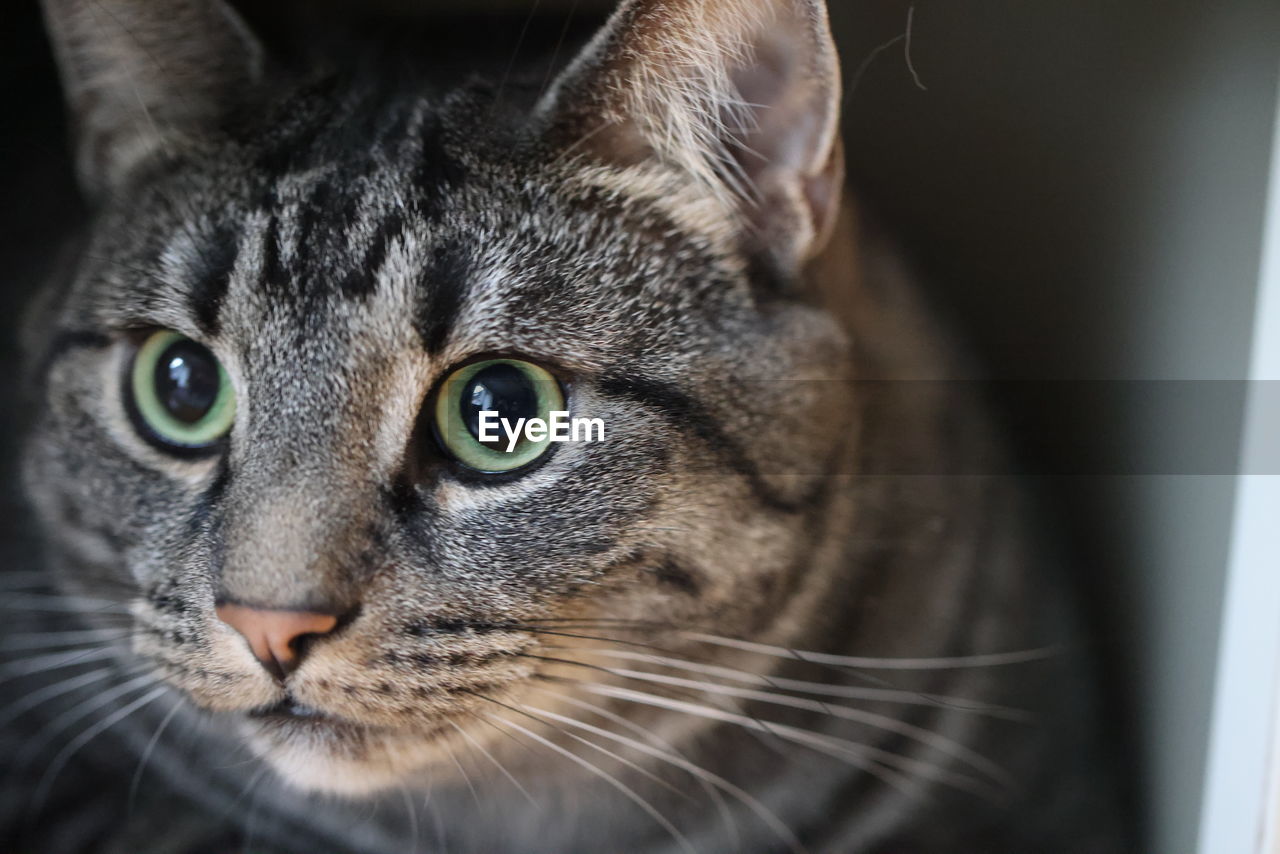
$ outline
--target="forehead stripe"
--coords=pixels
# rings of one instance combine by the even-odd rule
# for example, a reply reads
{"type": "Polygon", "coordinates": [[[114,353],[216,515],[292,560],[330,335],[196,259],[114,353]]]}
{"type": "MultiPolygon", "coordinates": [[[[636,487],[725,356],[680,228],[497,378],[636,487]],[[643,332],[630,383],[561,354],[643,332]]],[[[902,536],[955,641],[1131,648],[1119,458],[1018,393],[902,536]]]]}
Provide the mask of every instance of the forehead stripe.
{"type": "Polygon", "coordinates": [[[239,234],[226,225],[217,228],[212,236],[200,245],[198,262],[192,273],[193,284],[187,295],[190,311],[202,333],[208,336],[216,336],[220,327],[219,315],[229,286],[229,280],[239,254],[239,234]]]}
{"type": "Polygon", "coordinates": [[[599,391],[608,397],[641,405],[659,414],[673,427],[697,439],[714,454],[720,464],[743,479],[760,504],[773,510],[788,513],[806,512],[825,499],[827,492],[824,485],[832,480],[823,476],[808,492],[794,497],[784,494],[762,472],[755,461],[739,443],[724,430],[719,419],[699,402],[675,386],[660,380],[614,373],[603,376],[599,384],[599,391]]]}
{"type": "Polygon", "coordinates": [[[355,298],[368,296],[376,286],[377,277],[386,259],[391,241],[403,234],[405,225],[403,216],[400,211],[393,211],[380,222],[362,262],[357,268],[350,271],[341,279],[340,286],[343,295],[355,298]]]}
{"type": "Polygon", "coordinates": [[[264,285],[269,288],[287,291],[291,288],[292,278],[288,270],[281,262],[281,240],[279,219],[276,215],[272,214],[263,238],[262,279],[264,285]]]}
{"type": "Polygon", "coordinates": [[[433,254],[431,262],[423,272],[423,285],[415,319],[415,324],[424,347],[429,355],[437,355],[443,350],[452,327],[469,290],[471,272],[471,262],[456,245],[445,245],[437,248],[433,254]]]}

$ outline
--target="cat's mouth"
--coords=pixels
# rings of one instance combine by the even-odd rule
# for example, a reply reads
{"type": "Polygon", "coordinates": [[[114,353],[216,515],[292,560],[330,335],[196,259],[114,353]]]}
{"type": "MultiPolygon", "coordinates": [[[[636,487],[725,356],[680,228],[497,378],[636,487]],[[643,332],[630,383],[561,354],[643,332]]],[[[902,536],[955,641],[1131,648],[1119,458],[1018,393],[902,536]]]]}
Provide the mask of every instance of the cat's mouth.
{"type": "Polygon", "coordinates": [[[299,702],[290,695],[276,703],[250,711],[247,717],[266,726],[303,726],[369,729],[374,728],[332,714],[317,708],[299,702]]]}
{"type": "Polygon", "coordinates": [[[288,695],[283,700],[243,713],[242,720],[249,728],[244,734],[253,750],[271,765],[279,775],[300,789],[357,797],[398,785],[439,759],[438,742],[450,724],[443,720],[430,724],[419,720],[413,725],[395,726],[380,722],[364,722],[304,703],[288,695]]]}

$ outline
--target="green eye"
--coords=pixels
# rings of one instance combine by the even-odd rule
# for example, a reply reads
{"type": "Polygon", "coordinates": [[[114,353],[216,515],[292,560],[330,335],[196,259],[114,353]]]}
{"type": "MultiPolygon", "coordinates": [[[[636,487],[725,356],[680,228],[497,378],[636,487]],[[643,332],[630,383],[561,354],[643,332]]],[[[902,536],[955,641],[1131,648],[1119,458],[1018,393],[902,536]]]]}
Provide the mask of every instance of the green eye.
{"type": "Polygon", "coordinates": [[[188,450],[208,448],[229,433],[235,414],[235,396],[228,376],[218,360],[208,348],[176,332],[160,331],[150,335],[136,353],[130,373],[132,403],[137,416],[149,437],[173,449],[188,450]]]}
{"type": "Polygon", "coordinates": [[[434,416],[436,432],[445,450],[458,461],[472,469],[488,473],[508,472],[529,464],[543,455],[551,446],[546,430],[539,439],[526,436],[525,428],[533,418],[549,423],[553,412],[564,411],[564,398],[557,380],[545,370],[531,363],[515,359],[494,359],[469,364],[455,371],[444,380],[437,393],[434,416]]]}

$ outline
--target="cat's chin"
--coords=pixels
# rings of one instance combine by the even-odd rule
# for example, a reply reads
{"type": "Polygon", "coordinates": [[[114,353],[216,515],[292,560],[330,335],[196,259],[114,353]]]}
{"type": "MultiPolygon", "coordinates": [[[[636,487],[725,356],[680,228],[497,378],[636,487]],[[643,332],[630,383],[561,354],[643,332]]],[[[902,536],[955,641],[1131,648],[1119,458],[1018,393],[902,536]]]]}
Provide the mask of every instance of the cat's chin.
{"type": "Polygon", "coordinates": [[[272,767],[285,782],[301,790],[357,798],[402,786],[440,758],[440,748],[431,734],[328,722],[324,720],[288,722],[252,720],[246,722],[246,736],[251,749],[272,767]]]}

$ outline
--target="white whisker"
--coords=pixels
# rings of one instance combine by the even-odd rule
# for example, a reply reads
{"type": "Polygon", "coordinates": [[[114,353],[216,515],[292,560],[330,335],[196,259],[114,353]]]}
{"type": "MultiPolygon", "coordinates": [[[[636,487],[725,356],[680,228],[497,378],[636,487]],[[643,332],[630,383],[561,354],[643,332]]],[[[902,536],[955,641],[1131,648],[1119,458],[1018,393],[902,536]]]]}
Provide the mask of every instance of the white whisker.
{"type": "Polygon", "coordinates": [[[990,795],[990,786],[961,774],[954,773],[935,765],[846,739],[775,722],[766,722],[744,715],[649,693],[597,683],[576,682],[582,689],[600,695],[735,724],[744,728],[763,730],[786,740],[801,744],[847,762],[872,774],[887,784],[909,794],[909,779],[898,771],[913,772],[922,776],[948,783],[956,788],[982,795],[990,795]]]}
{"type": "Polygon", "coordinates": [[[477,806],[481,806],[481,800],[469,773],[465,769],[459,758],[447,741],[442,741],[441,744],[445,749],[454,765],[457,769],[477,806]]]}
{"type": "Polygon", "coordinates": [[[437,846],[436,854],[448,854],[446,839],[445,825],[441,818],[439,810],[432,798],[430,789],[427,796],[424,800],[423,805],[427,810],[431,820],[437,846]]]}
{"type": "Polygon", "coordinates": [[[108,678],[115,674],[114,670],[108,667],[104,667],[45,686],[24,696],[0,709],[0,726],[5,725],[19,716],[24,712],[57,697],[74,691],[79,688],[108,678]]]}
{"type": "Polygon", "coordinates": [[[609,672],[624,678],[684,688],[830,715],[901,735],[944,752],[987,774],[1000,783],[1008,785],[1012,782],[1007,773],[985,757],[951,740],[925,729],[884,715],[810,699],[724,685],[704,681],[620,668],[604,668],[609,672]]]}
{"type": "Polygon", "coordinates": [[[638,751],[659,759],[685,771],[706,785],[722,790],[739,800],[753,812],[797,854],[803,854],[806,850],[793,831],[770,810],[747,792],[724,778],[690,762],[679,754],[650,746],[638,741],[570,717],[534,707],[527,707],[531,711],[572,726],[584,729],[600,736],[626,745],[638,751]]]}
{"type": "MultiPolygon", "coordinates": [[[[581,743],[626,766],[652,782],[666,789],[676,796],[686,800],[692,800],[688,795],[649,770],[611,750],[558,727],[553,727],[560,733],[581,743]]],[[[529,715],[525,707],[512,707],[516,711],[520,711],[535,720],[539,719],[535,716],[529,715]]],[[[543,724],[547,721],[538,721],[543,724]]]]}
{"type": "MultiPolygon", "coordinates": [[[[554,697],[557,701],[566,703],[587,711],[624,728],[649,742],[665,752],[682,759],[687,760],[686,756],[671,743],[638,724],[600,706],[566,694],[534,687],[533,691],[554,697]]],[[[741,847],[739,834],[731,813],[719,789],[703,778],[696,777],[699,784],[716,806],[732,842],[729,849],[738,851],[741,847]]]]}
{"type": "Polygon", "coordinates": [[[84,663],[97,661],[115,656],[116,649],[96,645],[88,649],[64,651],[51,654],[44,654],[5,661],[0,666],[0,684],[14,679],[84,663]]]}
{"type": "Polygon", "coordinates": [[[74,754],[92,739],[137,710],[157,699],[168,690],[165,686],[160,686],[122,707],[82,732],[59,751],[46,769],[37,785],[33,803],[33,812],[38,811],[42,805],[56,777],[74,754]]]}
{"type": "Polygon", "coordinates": [[[130,629],[94,629],[71,631],[27,632],[2,635],[4,641],[0,641],[0,650],[41,649],[104,641],[118,640],[128,636],[130,629]]]}
{"type": "Polygon", "coordinates": [[[118,612],[122,614],[128,614],[128,605],[110,600],[68,595],[21,592],[5,594],[0,601],[0,610],[53,612],[92,613],[118,612]]]}
{"type": "Polygon", "coordinates": [[[131,779],[127,804],[127,810],[132,814],[134,807],[137,793],[148,761],[151,755],[171,721],[182,708],[182,702],[179,698],[174,704],[170,711],[164,717],[142,752],[136,769],[131,779]]]}
{"type": "Polygon", "coordinates": [[[155,681],[153,676],[147,674],[130,679],[94,696],[91,701],[77,705],[59,715],[43,726],[33,739],[28,742],[20,760],[14,763],[13,770],[23,767],[43,749],[50,739],[63,731],[71,724],[94,713],[113,702],[118,698],[155,681]]]}
{"type": "Polygon", "coordinates": [[[859,657],[799,650],[695,632],[679,632],[682,636],[695,641],[782,658],[788,658],[811,663],[853,668],[903,670],[942,670],[1002,666],[1039,661],[1061,654],[1063,650],[1058,645],[1010,652],[951,657],[920,658],[859,657]]]}
{"type": "Polygon", "coordinates": [[[901,704],[939,706],[959,711],[1018,721],[1027,721],[1028,715],[1023,711],[1007,707],[982,703],[964,698],[887,688],[873,688],[831,684],[759,674],[718,665],[705,664],[663,656],[617,649],[574,647],[544,646],[543,649],[582,652],[688,671],[759,686],[815,695],[901,704]]]}
{"type": "MultiPolygon", "coordinates": [[[[262,779],[269,772],[269,768],[264,765],[252,775],[228,808],[228,812],[234,811],[239,805],[241,801],[250,796],[250,794],[262,779]]],[[[235,767],[233,766],[223,766],[226,767],[235,767]]]]}
{"type": "Polygon", "coordinates": [[[479,713],[488,718],[497,720],[539,743],[602,779],[638,806],[665,830],[687,854],[698,854],[690,842],[667,818],[650,803],[628,786],[590,762],[521,725],[510,720],[483,713],[479,713]]]}
{"type": "Polygon", "coordinates": [[[240,793],[233,805],[245,797],[249,797],[249,804],[244,824],[244,852],[251,852],[253,848],[253,840],[256,830],[256,813],[260,791],[259,786],[268,769],[264,767],[250,779],[245,790],[240,793]]]}
{"type": "Polygon", "coordinates": [[[411,854],[418,854],[419,848],[419,834],[420,834],[417,808],[412,795],[408,788],[402,786],[401,791],[406,810],[408,816],[410,835],[412,842],[411,854]]]}
{"type": "MultiPolygon", "coordinates": [[[[691,700],[696,704],[705,701],[730,710],[734,713],[752,717],[760,726],[747,731],[766,748],[774,751],[781,756],[789,756],[788,751],[783,747],[777,746],[771,742],[778,740],[771,730],[768,723],[746,713],[742,704],[731,698],[715,694],[708,697],[705,692],[695,690],[671,688],[674,692],[691,700]]],[[[564,665],[571,665],[604,673],[614,676],[621,675],[621,671],[601,665],[593,664],[569,659],[525,654],[526,657],[564,665]]]]}
{"type": "Polygon", "coordinates": [[[493,764],[506,778],[529,802],[536,809],[541,809],[532,796],[500,761],[487,749],[454,721],[449,721],[450,725],[465,739],[493,764]]]}
{"type": "MultiPolygon", "coordinates": [[[[665,788],[675,795],[688,800],[689,796],[655,774],[632,761],[608,749],[558,727],[553,727],[560,733],[581,743],[630,768],[637,773],[645,777],[654,783],[665,788]]],[[[544,723],[518,706],[484,697],[490,702],[539,722],[544,723]]]]}

